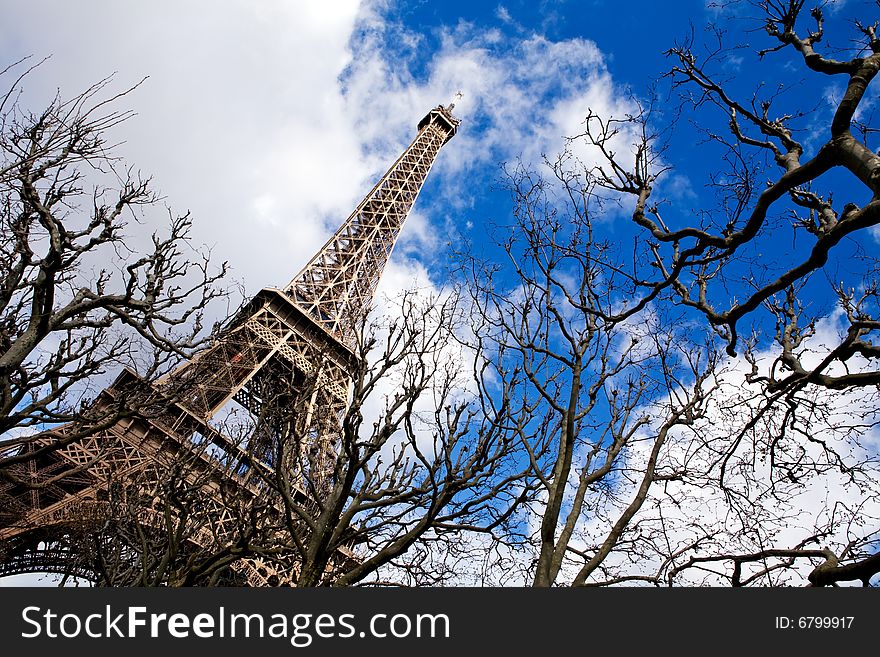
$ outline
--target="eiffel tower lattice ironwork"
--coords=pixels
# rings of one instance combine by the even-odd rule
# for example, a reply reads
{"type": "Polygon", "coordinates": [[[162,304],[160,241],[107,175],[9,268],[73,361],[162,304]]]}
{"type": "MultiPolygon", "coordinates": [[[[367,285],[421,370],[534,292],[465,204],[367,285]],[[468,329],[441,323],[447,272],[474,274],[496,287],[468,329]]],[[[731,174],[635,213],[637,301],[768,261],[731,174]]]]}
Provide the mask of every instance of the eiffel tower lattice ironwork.
{"type": "MultiPolygon", "coordinates": [[[[74,524],[106,512],[107,491],[111,481],[150,481],[183,450],[191,453],[204,474],[205,489],[233,488],[239,498],[260,496],[260,486],[248,472],[241,476],[227,466],[230,459],[263,468],[258,440],[243,446],[232,443],[208,423],[213,416],[233,399],[256,416],[281,388],[309,380],[302,393],[309,399],[289,399],[307,410],[299,417],[310,439],[307,445],[311,482],[330,476],[339,440],[339,421],[347,406],[352,368],[357,362],[352,347],[358,323],[370,306],[377,285],[403,225],[442,146],[456,133],[459,122],[451,113],[452,105],[433,109],[420,121],[415,139],[323,247],[284,288],[264,288],[227,325],[212,345],[147,389],[158,399],[174,399],[147,417],[142,413],[118,421],[107,429],[27,461],[25,474],[35,485],[25,487],[0,483],[0,576],[28,572],[63,572],[88,578],[88,571],[70,573],[61,537],[74,524]],[[216,450],[194,449],[196,443],[218,445],[227,465],[221,467],[216,450]]],[[[234,565],[239,582],[262,586],[273,578],[257,559],[241,559],[234,565]]],[[[146,387],[133,372],[125,370],[99,397],[95,405],[108,404],[128,390],[146,387]]],[[[215,523],[213,539],[222,532],[226,511],[216,495],[208,495],[215,523]]],[[[320,491],[313,486],[301,494],[319,497],[320,491]]],[[[143,523],[152,523],[149,511],[141,512],[143,523]]],[[[201,539],[196,535],[188,540],[198,548],[201,539]]]]}

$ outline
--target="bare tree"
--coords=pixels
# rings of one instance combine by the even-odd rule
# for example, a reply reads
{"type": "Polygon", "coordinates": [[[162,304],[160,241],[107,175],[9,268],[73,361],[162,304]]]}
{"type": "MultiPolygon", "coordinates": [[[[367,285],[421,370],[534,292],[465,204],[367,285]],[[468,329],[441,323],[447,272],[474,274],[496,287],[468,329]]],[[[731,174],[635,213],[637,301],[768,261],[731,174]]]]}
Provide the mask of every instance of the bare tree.
{"type": "Polygon", "coordinates": [[[275,530],[297,586],[372,584],[428,585],[442,583],[454,573],[419,567],[427,546],[454,544],[464,531],[491,532],[503,526],[524,494],[516,489],[525,472],[516,466],[515,447],[497,425],[497,413],[484,414],[479,407],[471,371],[479,377],[485,366],[476,353],[463,353],[453,336],[460,310],[455,295],[424,299],[415,291],[403,294],[393,319],[360,325],[350,402],[340,417],[325,417],[325,431],[335,432],[334,453],[328,467],[316,467],[312,412],[333,413],[332,409],[310,411],[310,389],[317,381],[296,382],[296,394],[285,391],[277,395],[281,404],[265,404],[249,435],[277,435],[265,457],[274,467],[259,470],[264,485],[280,499],[281,516],[275,530]]]}
{"type": "MultiPolygon", "coordinates": [[[[101,527],[127,538],[110,547],[95,533],[88,554],[110,583],[217,583],[254,559],[298,586],[370,584],[441,584],[457,576],[458,563],[481,558],[484,581],[499,582],[512,575],[537,586],[644,584],[817,585],[876,581],[880,487],[874,432],[877,425],[877,267],[868,230],[880,223],[880,167],[868,94],[880,65],[876,21],[857,21],[849,28],[859,42],[834,50],[822,8],[804,14],[802,0],[729,3],[757,14],[768,44],[757,52],[768,72],[763,83],[739,80],[727,65],[728,34],[710,28],[708,45],[692,35],[667,53],[673,65],[652,96],[622,118],[591,113],[546,177],[521,167],[508,172],[514,219],[498,236],[495,256],[461,258],[467,301],[404,298],[399,316],[379,329],[360,326],[347,408],[315,408],[320,373],[274,377],[255,418],[225,427],[247,457],[214,465],[244,478],[259,494],[225,499],[234,528],[212,534],[200,495],[214,481],[188,460],[154,477],[154,489],[124,488],[101,527]],[[807,74],[842,82],[831,113],[804,105],[804,94],[769,84],[770,62],[787,55],[807,74]],[[691,160],[700,151],[711,197],[693,212],[664,195],[683,133],[691,160]],[[622,206],[632,214],[629,229],[604,238],[598,216],[622,206]],[[164,523],[142,521],[145,511],[167,519],[164,523]]],[[[56,101],[44,118],[10,113],[3,132],[10,163],[1,169],[9,220],[7,280],[28,280],[10,290],[9,352],[25,354],[9,374],[11,430],[78,420],[78,427],[99,424],[72,402],[74,372],[92,376],[129,354],[110,328],[124,324],[155,352],[146,371],[162,369],[165,355],[187,351],[214,280],[204,264],[194,284],[177,286],[185,272],[167,265],[186,232],[155,240],[153,253],[84,287],[79,277],[93,247],[120,245],[114,223],[125,209],[156,201],[129,175],[111,202],[95,191],[84,225],[64,224],[82,181],[70,169],[77,162],[114,172],[103,142],[79,141],[80,132],[95,136],[125,117],[92,100],[100,85],[71,104],[56,101]],[[82,128],[54,150],[34,145],[82,115],[82,128]],[[52,321],[56,298],[87,312],[52,321]],[[38,359],[37,347],[56,334],[63,348],[38,359]],[[106,289],[121,283],[122,299],[102,305],[106,289]],[[166,328],[183,330],[169,344],[166,328]]],[[[8,466],[27,459],[18,436],[8,466]]],[[[107,419],[130,411],[118,406],[107,419]]]]}
{"type": "MultiPolygon", "coordinates": [[[[426,299],[415,291],[404,294],[387,320],[361,324],[349,404],[340,416],[334,408],[314,406],[314,394],[323,384],[318,373],[306,377],[291,369],[289,381],[278,375],[265,381],[264,400],[256,416],[239,407],[218,420],[227,448],[217,451],[215,437],[204,435],[185,448],[161,450],[137,477],[122,476],[107,485],[107,499],[79,507],[81,516],[67,532],[53,532],[48,553],[67,575],[84,577],[100,585],[169,586],[234,584],[316,586],[385,585],[431,585],[454,581],[457,573],[428,562],[439,552],[467,550],[467,534],[508,536],[513,513],[534,489],[527,484],[528,467],[518,453],[522,449],[498,426],[504,412],[481,407],[474,376],[485,376],[488,364],[474,352],[463,351],[455,335],[460,310],[455,295],[426,299]],[[319,449],[331,435],[332,453],[319,449]]],[[[9,558],[18,558],[12,545],[9,558]]]]}
{"type": "Polygon", "coordinates": [[[508,185],[513,201],[513,220],[497,240],[506,262],[468,260],[468,284],[476,320],[472,335],[492,366],[497,388],[484,389],[485,396],[499,398],[506,418],[499,425],[526,454],[530,483],[540,494],[528,499],[529,513],[519,515],[522,523],[535,527],[524,536],[534,555],[525,572],[535,586],[620,582],[643,578],[613,565],[623,556],[630,563],[640,562],[638,513],[653,485],[686,473],[664,467],[668,434],[700,419],[713,386],[717,358],[709,348],[687,345],[693,337],[672,329],[674,317],[659,308],[627,305],[639,283],[632,266],[613,244],[594,236],[595,200],[570,153],[566,153],[547,165],[549,178],[522,167],[509,172],[508,185]]]}
{"type": "Polygon", "coordinates": [[[658,95],[627,117],[604,117],[590,112],[575,142],[591,148],[599,160],[585,166],[583,189],[632,208],[635,252],[631,308],[646,309],[657,303],[695,312],[724,340],[730,357],[744,351],[745,376],[712,412],[717,422],[696,427],[691,444],[693,481],[717,489],[728,513],[738,519],[738,534],[705,526],[666,551],[666,558],[650,581],[676,583],[681,573],[722,567],[710,575],[735,585],[807,582],[819,586],[853,579],[868,584],[877,573],[877,519],[869,507],[877,498],[876,450],[871,447],[871,433],[876,425],[877,349],[877,266],[870,229],[880,222],[880,167],[869,92],[880,66],[876,16],[830,27],[821,5],[806,14],[803,0],[724,4],[738,21],[751,21],[770,41],[752,55],[762,60],[761,80],[745,81],[728,65],[730,52],[747,57],[748,47],[731,44],[729,32],[710,25],[708,41],[692,35],[666,53],[673,63],[665,79],[667,96],[658,95]],[[715,201],[693,210],[662,195],[674,170],[677,139],[688,145],[686,157],[708,163],[706,185],[715,201]],[[812,524],[795,536],[784,530],[797,512],[794,500],[811,486],[825,487],[837,475],[861,502],[830,496],[819,504],[812,524]],[[806,88],[827,81],[839,84],[830,113],[806,88]],[[677,107],[673,122],[655,110],[660,104],[677,107]],[[787,71],[800,67],[808,77],[802,84],[787,71]],[[785,76],[772,81],[774,70],[785,76]]]}
{"type": "MultiPolygon", "coordinates": [[[[197,434],[210,428],[188,424],[178,434],[194,443],[155,450],[154,462],[138,464],[136,478],[124,474],[106,486],[106,499],[92,500],[53,537],[59,564],[65,552],[70,574],[85,574],[105,585],[188,585],[234,581],[256,563],[273,572],[278,583],[347,585],[370,579],[377,582],[386,565],[402,583],[439,582],[450,575],[425,569],[404,554],[420,542],[452,544],[465,529],[489,532],[503,525],[522,493],[507,490],[523,473],[508,462],[509,442],[475,407],[477,396],[461,387],[464,374],[480,371],[449,358],[456,305],[452,298],[432,308],[409,295],[402,301],[401,317],[379,328],[362,326],[348,408],[314,408],[310,391],[322,382],[297,375],[264,377],[275,384],[255,418],[221,417],[219,427],[234,436],[199,444],[197,434]],[[314,448],[329,439],[315,434],[316,428],[332,437],[333,457],[314,448]],[[218,441],[230,449],[217,452],[218,441]],[[236,481],[228,491],[222,481],[236,481]]],[[[110,131],[132,114],[112,109],[130,90],[106,98],[108,79],[67,101],[57,97],[40,115],[26,112],[18,98],[20,78],[12,83],[3,103],[4,274],[6,282],[0,374],[4,383],[1,472],[10,498],[27,497],[27,489],[49,486],[62,498],[67,491],[59,477],[77,477],[77,467],[35,479],[32,473],[56,450],[133,418],[170,425],[186,419],[166,395],[179,394],[170,387],[145,385],[204,343],[203,316],[226,266],[213,273],[206,254],[194,251],[195,261],[187,258],[189,216],[172,217],[169,236],[152,238],[152,249],[137,255],[126,238],[126,221],[137,220],[160,201],[149,182],[118,163],[107,140],[110,131]],[[103,374],[125,365],[140,370],[132,387],[104,389],[103,374]]],[[[33,545],[4,545],[10,559],[33,545]]],[[[17,522],[16,509],[4,511],[9,525],[17,522]]],[[[83,470],[106,456],[98,453],[83,470]]]]}
{"type": "Polygon", "coordinates": [[[153,213],[164,211],[150,181],[118,160],[110,136],[114,128],[134,115],[131,111],[115,109],[135,87],[113,94],[107,78],[66,100],[58,95],[40,112],[29,111],[22,101],[22,83],[31,70],[24,59],[2,70],[0,76],[15,76],[0,99],[0,223],[0,435],[0,478],[18,486],[42,485],[23,475],[22,467],[58,447],[103,430],[138,409],[148,395],[124,395],[111,404],[94,405],[89,402],[108,381],[103,376],[126,365],[148,381],[191,352],[204,339],[203,320],[207,305],[224,292],[216,286],[227,267],[211,268],[207,255],[190,246],[191,216],[167,213],[168,230],[154,232],[143,251],[138,250],[131,228],[138,223],[154,222],[153,213]]]}
{"type": "Polygon", "coordinates": [[[797,352],[805,337],[815,328],[815,320],[804,321],[802,300],[811,274],[826,267],[845,237],[860,235],[879,222],[880,159],[869,144],[877,132],[860,108],[880,63],[880,46],[875,23],[856,21],[853,28],[861,40],[850,57],[838,60],[820,53],[826,23],[821,7],[810,11],[812,27],[803,27],[803,0],[754,3],[762,15],[760,22],[774,44],[758,52],[760,59],[790,49],[810,72],[845,84],[821,132],[811,125],[810,135],[821,134],[821,142],[807,144],[797,136],[805,131],[804,119],[826,119],[818,109],[790,106],[783,80],[775,87],[763,80],[745,101],[725,87],[735,86],[723,69],[723,55],[732,48],[723,41],[724,31],[714,28],[714,44],[697,49],[693,37],[667,51],[674,62],[667,78],[683,110],[706,119],[692,122],[701,137],[705,161],[719,164],[708,176],[719,203],[698,213],[699,225],[690,224],[687,213],[667,218],[662,208],[670,202],[655,195],[671,165],[663,160],[667,134],[653,127],[651,111],[616,119],[589,113],[581,138],[600,151],[601,160],[588,174],[596,186],[634,200],[633,222],[648,231],[654,267],[662,274],[653,282],[645,282],[645,299],[655,298],[660,289],[672,288],[680,303],[700,312],[727,342],[731,355],[742,345],[741,326],[749,316],[769,309],[779,327],[780,358],[771,387],[776,389],[797,387],[800,383],[813,383],[834,389],[879,383],[875,371],[846,372],[846,363],[857,354],[871,362],[878,355],[873,344],[876,264],[866,253],[857,277],[867,273],[869,285],[831,284],[849,324],[843,336],[816,366],[807,365],[797,352]],[[788,257],[778,249],[757,263],[754,256],[785,233],[797,237],[788,257]],[[623,129],[638,135],[631,158],[614,152],[614,140],[623,129]],[[727,133],[715,129],[712,113],[718,111],[727,133]],[[724,287],[738,286],[742,293],[732,300],[724,287]],[[843,365],[844,374],[835,374],[835,364],[843,365]],[[834,203],[834,191],[847,199],[834,203]],[[847,179],[834,178],[831,173],[846,173],[847,179]]]}

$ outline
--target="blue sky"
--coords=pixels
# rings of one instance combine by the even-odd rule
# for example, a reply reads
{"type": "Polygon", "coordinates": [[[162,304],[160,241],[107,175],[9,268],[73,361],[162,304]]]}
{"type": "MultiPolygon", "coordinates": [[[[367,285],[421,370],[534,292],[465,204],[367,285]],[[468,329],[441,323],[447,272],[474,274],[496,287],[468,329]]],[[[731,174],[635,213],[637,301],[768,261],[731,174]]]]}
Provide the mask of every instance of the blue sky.
{"type": "MultiPolygon", "coordinates": [[[[385,295],[417,285],[429,289],[444,286],[449,244],[460,232],[477,245],[484,243],[487,224],[505,222],[510,212],[508,195],[498,189],[502,163],[520,161],[535,166],[564,147],[566,137],[578,133],[588,108],[604,116],[622,116],[650,97],[651,84],[670,64],[662,52],[691,33],[704,40],[706,23],[713,20],[730,31],[733,41],[753,44],[719,60],[718,69],[746,99],[758,85],[785,84],[785,93],[776,102],[780,110],[807,106],[816,110],[798,123],[806,144],[822,131],[839,88],[827,78],[804,72],[789,52],[771,54],[760,61],[753,50],[769,44],[759,25],[734,11],[719,11],[704,1],[598,0],[478,1],[313,0],[263,1],[156,0],[149,3],[84,0],[80,2],[0,0],[0,60],[5,64],[25,56],[51,57],[25,80],[22,102],[37,110],[57,92],[69,97],[112,73],[111,91],[119,91],[148,78],[119,104],[138,113],[112,134],[125,161],[151,176],[174,212],[193,211],[195,243],[207,243],[251,294],[264,286],[283,286],[334,231],[414,135],[417,122],[431,108],[463,93],[455,108],[462,122],[459,134],[443,149],[381,284],[385,295]]],[[[673,224],[693,221],[699,208],[710,208],[714,197],[705,177],[713,162],[713,148],[697,148],[699,139],[684,116],[664,158],[672,167],[659,191],[671,201],[667,217],[673,224]]],[[[867,3],[849,0],[829,4],[829,42],[846,49],[851,43],[833,27],[867,3]]],[[[877,247],[868,235],[843,245],[830,273],[858,279],[859,269],[847,258],[859,248],[877,247]]],[[[634,233],[624,208],[610,210],[600,223],[609,238],[624,242],[634,233]]],[[[821,276],[807,294],[820,318],[832,311],[827,279],[821,276]]],[[[762,251],[751,254],[770,267],[782,264],[797,236],[784,232],[769,258],[762,251]]],[[[168,219],[160,207],[130,232],[135,243],[168,219]]],[[[674,115],[676,103],[657,104],[658,126],[674,115]]],[[[726,119],[716,114],[700,122],[723,131],[726,119]]],[[[842,185],[834,199],[842,206],[851,190],[842,185]]]]}
{"type": "MultiPolygon", "coordinates": [[[[651,82],[670,64],[661,53],[693,28],[699,37],[707,20],[717,20],[737,31],[757,25],[693,0],[672,3],[589,1],[438,2],[377,0],[242,2],[182,2],[122,3],[100,0],[80,2],[0,0],[0,53],[4,61],[52,56],[27,80],[25,102],[37,107],[58,90],[69,96],[111,73],[115,91],[150,77],[122,103],[138,115],[115,131],[125,161],[152,176],[172,210],[194,212],[196,240],[211,245],[218,260],[227,260],[248,291],[285,283],[341,222],[412,136],[418,119],[432,106],[449,102],[458,89],[465,93],[455,111],[464,120],[459,135],[447,146],[411,219],[383,286],[394,290],[413,282],[437,284],[438,264],[423,256],[437,253],[451,227],[475,226],[474,240],[485,220],[504,221],[504,196],[492,192],[501,164],[521,158],[531,164],[561,149],[565,137],[576,133],[588,107],[609,116],[632,110],[631,96],[647,98],[651,82]]],[[[671,189],[690,206],[698,207],[705,161],[692,158],[693,137],[686,132],[669,153],[675,169],[668,178],[671,189]]],[[[769,56],[759,70],[756,56],[744,50],[727,65],[745,79],[743,90],[766,72],[790,65],[790,55],[769,56]]],[[[832,94],[831,85],[823,79],[811,93],[832,94]]],[[[609,223],[610,230],[628,230],[624,224],[609,223]]],[[[845,11],[860,3],[835,3],[845,11]]],[[[761,38],[760,31],[739,38],[761,38]]]]}
{"type": "MultiPolygon", "coordinates": [[[[139,114],[113,134],[123,143],[119,152],[132,165],[151,175],[173,210],[191,209],[196,220],[196,238],[212,246],[218,259],[228,260],[249,291],[286,281],[340,222],[410,139],[417,121],[432,106],[448,102],[459,89],[465,94],[457,110],[464,122],[459,136],[446,149],[405,234],[404,253],[426,252],[448,221],[479,224],[489,215],[498,220],[498,199],[488,192],[501,163],[521,156],[532,162],[558,149],[579,124],[588,103],[611,113],[627,105],[627,92],[639,93],[665,65],[660,54],[672,39],[712,15],[700,2],[653,3],[579,2],[378,2],[293,0],[288,2],[186,2],[122,3],[94,0],[78,3],[39,0],[27,3],[1,0],[0,49],[4,61],[52,56],[27,80],[25,101],[36,108],[58,89],[70,96],[96,80],[115,73],[112,89],[119,90],[150,76],[124,103],[139,114]]],[[[423,277],[418,261],[397,260],[392,277],[423,277]]]]}

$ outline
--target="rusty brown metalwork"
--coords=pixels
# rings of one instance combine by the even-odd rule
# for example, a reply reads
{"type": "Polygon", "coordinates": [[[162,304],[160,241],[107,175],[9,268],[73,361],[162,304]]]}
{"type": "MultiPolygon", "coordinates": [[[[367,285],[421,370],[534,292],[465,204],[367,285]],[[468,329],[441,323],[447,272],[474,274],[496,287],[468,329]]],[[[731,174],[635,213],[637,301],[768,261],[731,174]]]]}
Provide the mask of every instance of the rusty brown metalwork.
{"type": "MultiPolygon", "coordinates": [[[[268,468],[258,457],[227,439],[208,422],[233,400],[253,414],[259,413],[278,376],[309,381],[305,431],[315,437],[313,467],[328,477],[338,448],[339,422],[347,406],[352,368],[357,364],[353,346],[359,321],[370,308],[377,285],[405,221],[442,146],[456,133],[459,122],[451,113],[452,106],[434,108],[419,122],[417,136],[325,245],[283,289],[265,288],[235,317],[212,345],[159,381],[147,385],[133,372],[125,371],[97,398],[96,405],[112,403],[119,395],[144,394],[155,401],[153,411],[126,418],[87,439],[79,439],[27,462],[22,472],[33,485],[0,484],[0,576],[28,572],[60,572],[88,578],[88,572],[68,572],[61,537],[73,527],[88,527],[89,520],[102,518],[111,481],[150,481],[184,451],[200,471],[215,523],[211,536],[189,538],[197,546],[224,537],[224,523],[234,522],[213,491],[232,486],[240,498],[261,495],[254,478],[237,474],[241,465],[268,468]]],[[[290,574],[280,573],[258,559],[240,559],[233,567],[243,581],[252,586],[290,582],[290,574]]],[[[146,508],[140,520],[146,525],[157,522],[146,508]]],[[[66,427],[60,427],[55,434],[63,437],[66,427]]],[[[354,555],[342,554],[340,564],[354,555]]]]}

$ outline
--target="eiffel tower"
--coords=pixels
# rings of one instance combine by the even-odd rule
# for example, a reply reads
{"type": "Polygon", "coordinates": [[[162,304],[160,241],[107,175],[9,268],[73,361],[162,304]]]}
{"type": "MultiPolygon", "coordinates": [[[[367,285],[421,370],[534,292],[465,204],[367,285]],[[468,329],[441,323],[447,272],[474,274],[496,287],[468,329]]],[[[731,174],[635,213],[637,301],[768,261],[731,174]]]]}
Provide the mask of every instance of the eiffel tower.
{"type": "MultiPolygon", "coordinates": [[[[74,526],[106,516],[110,487],[116,482],[154,482],[164,468],[184,454],[197,466],[213,519],[211,536],[195,534],[187,539],[194,550],[223,533],[224,523],[233,523],[216,491],[232,489],[237,500],[256,499],[263,493],[254,468],[288,467],[266,461],[266,447],[272,436],[254,437],[244,445],[227,438],[209,422],[234,401],[256,417],[278,402],[278,390],[287,390],[284,402],[289,408],[305,409],[297,415],[308,441],[301,448],[309,453],[296,462],[308,464],[308,482],[296,490],[303,498],[320,499],[321,483],[331,477],[340,437],[340,420],[347,406],[351,373],[358,362],[354,348],[358,322],[369,309],[378,283],[402,227],[442,146],[453,137],[459,124],[448,105],[434,108],[420,121],[413,141],[328,241],[284,288],[265,288],[231,319],[210,346],[157,382],[146,384],[133,372],[125,369],[99,396],[94,405],[110,404],[133,391],[146,391],[160,408],[121,419],[105,430],[27,461],[22,472],[33,486],[0,485],[0,576],[33,572],[53,572],[95,579],[87,567],[72,572],[64,537],[74,526]]],[[[257,559],[240,559],[233,564],[235,583],[258,586],[285,580],[284,573],[273,572],[257,559]]],[[[146,525],[162,523],[143,508],[137,521],[146,525]]],[[[343,553],[340,563],[355,556],[343,553]]],[[[64,426],[55,433],[64,436],[64,426]]]]}

